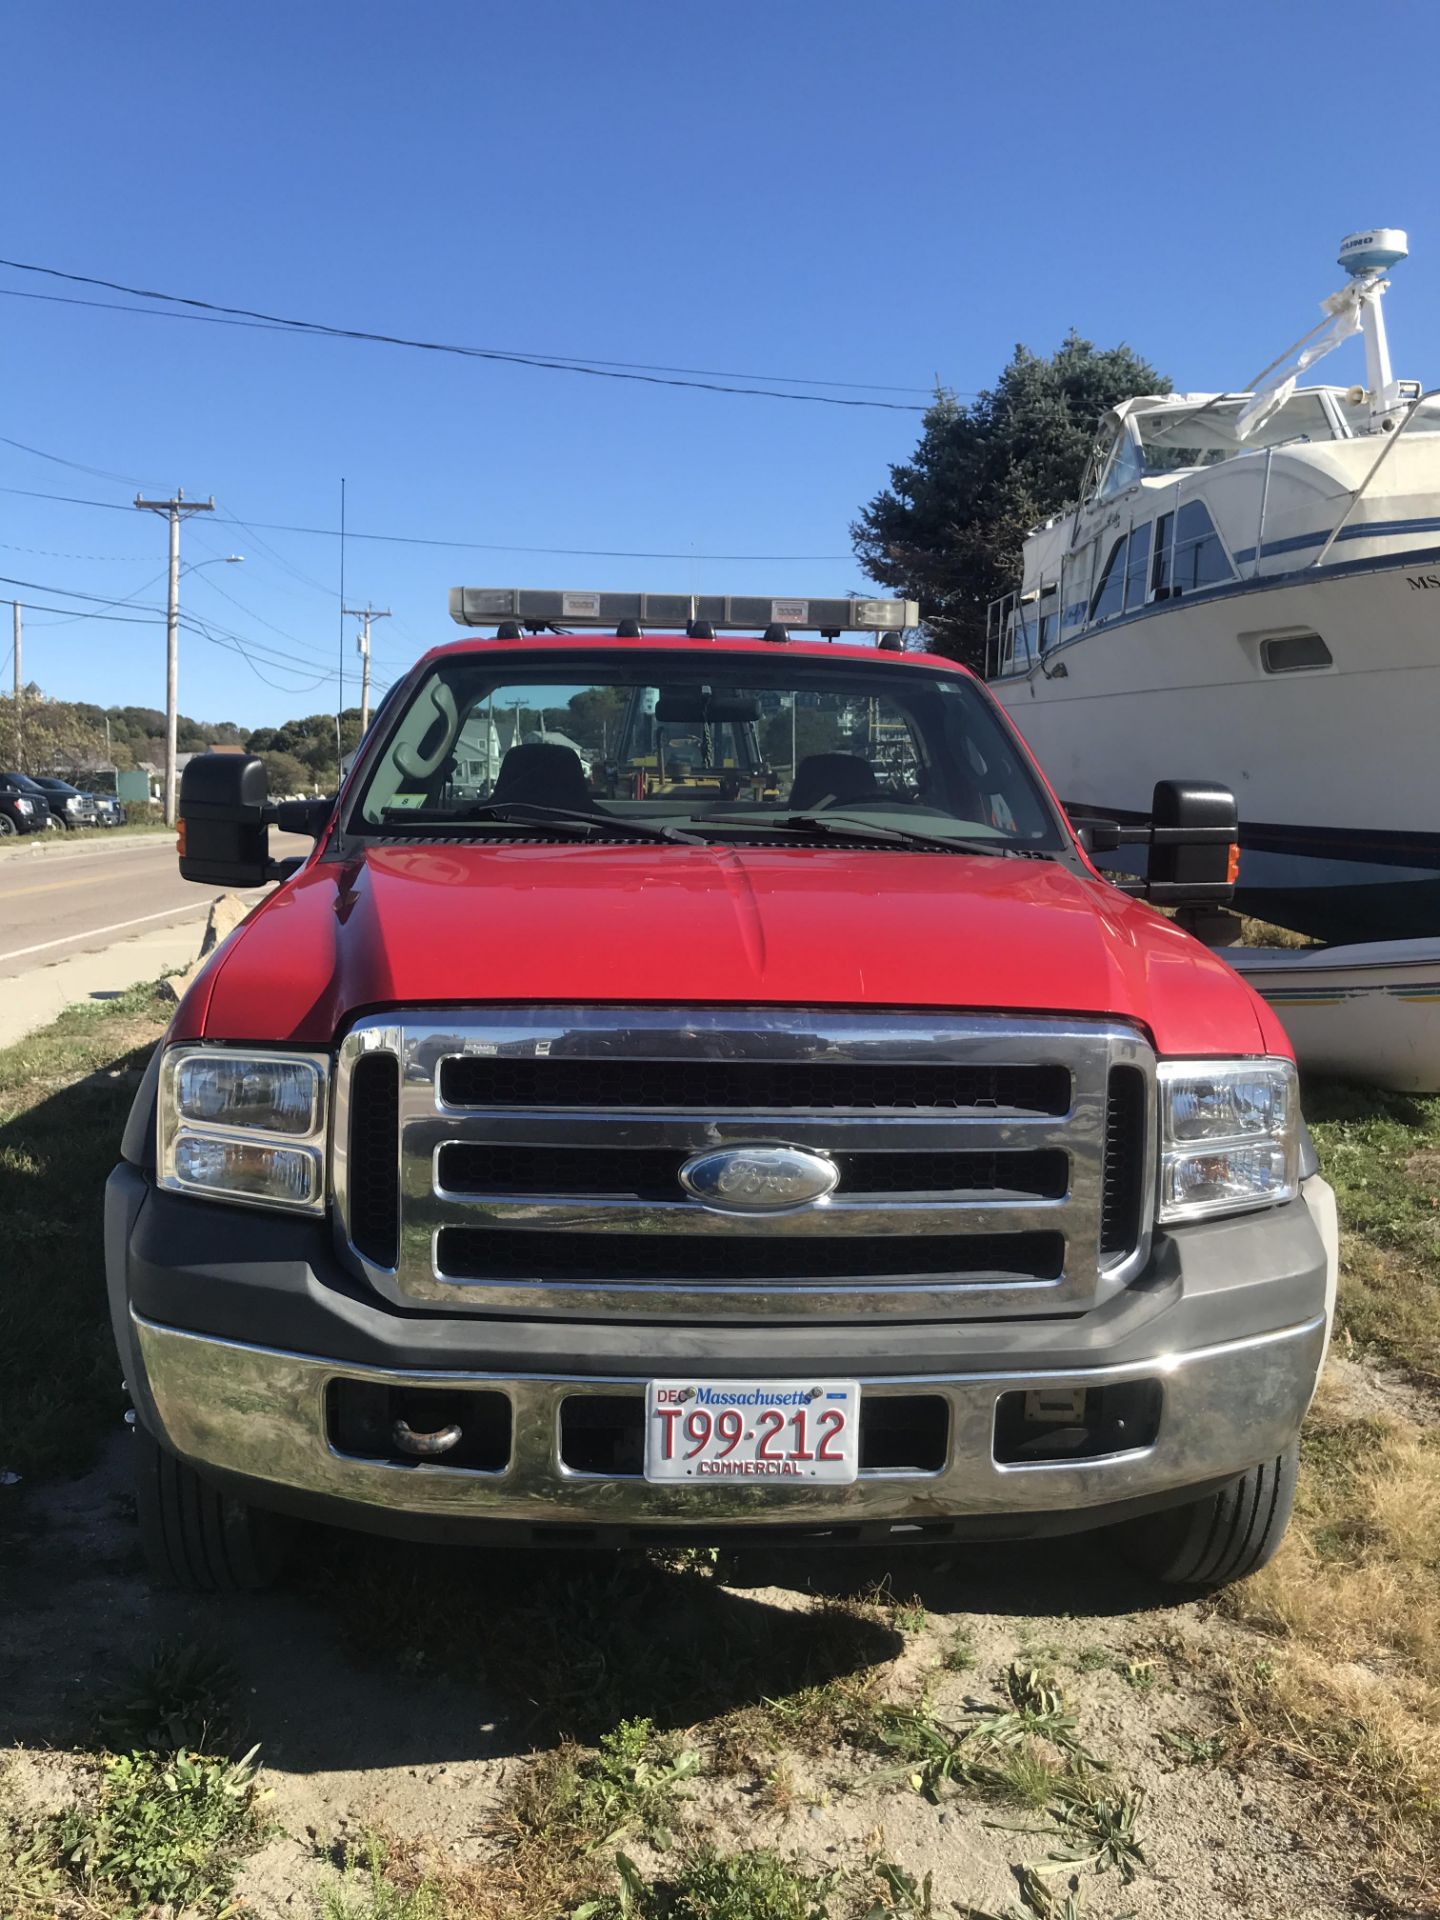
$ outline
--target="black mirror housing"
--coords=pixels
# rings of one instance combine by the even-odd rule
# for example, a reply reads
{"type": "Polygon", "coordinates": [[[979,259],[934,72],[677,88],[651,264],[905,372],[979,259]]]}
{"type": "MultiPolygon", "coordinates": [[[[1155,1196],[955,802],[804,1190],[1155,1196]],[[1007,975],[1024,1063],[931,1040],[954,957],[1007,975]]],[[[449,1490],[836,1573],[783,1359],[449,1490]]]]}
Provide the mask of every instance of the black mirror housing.
{"type": "Polygon", "coordinates": [[[183,770],[180,792],[180,873],[186,880],[243,888],[258,886],[274,877],[268,851],[268,785],[264,764],[257,756],[210,752],[195,755],[183,770]]]}
{"type": "Polygon", "coordinates": [[[329,822],[336,805],[335,796],[312,799],[279,802],[269,810],[268,817],[282,832],[299,834],[314,839],[320,838],[329,822]]]}
{"type": "Polygon", "coordinates": [[[1133,845],[1148,848],[1146,874],[1143,879],[1121,874],[1106,874],[1122,891],[1148,899],[1154,904],[1175,907],[1225,907],[1233,898],[1238,850],[1238,810],[1232,790],[1213,782],[1164,780],[1154,787],[1150,821],[1129,825],[1098,817],[1086,817],[1072,822],[1083,847],[1092,856],[1133,845]]]}
{"type": "Polygon", "coordinates": [[[1234,893],[1234,855],[1238,840],[1238,810],[1233,791],[1214,782],[1165,780],[1157,783],[1153,792],[1151,846],[1147,880],[1147,897],[1160,905],[1227,905],[1234,893]]]}

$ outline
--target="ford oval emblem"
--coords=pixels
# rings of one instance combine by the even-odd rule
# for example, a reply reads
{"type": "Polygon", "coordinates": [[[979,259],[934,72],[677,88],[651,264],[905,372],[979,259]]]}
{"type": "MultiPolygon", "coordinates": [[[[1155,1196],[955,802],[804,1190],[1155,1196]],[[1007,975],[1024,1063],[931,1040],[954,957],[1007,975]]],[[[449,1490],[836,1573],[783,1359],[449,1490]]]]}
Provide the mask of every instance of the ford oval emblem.
{"type": "Polygon", "coordinates": [[[799,1208],[825,1199],[839,1183],[839,1169],[833,1160],[823,1153],[782,1146],[756,1145],[717,1149],[690,1157],[679,1170],[680,1183],[705,1206],[717,1210],[742,1213],[771,1213],[799,1208]]]}

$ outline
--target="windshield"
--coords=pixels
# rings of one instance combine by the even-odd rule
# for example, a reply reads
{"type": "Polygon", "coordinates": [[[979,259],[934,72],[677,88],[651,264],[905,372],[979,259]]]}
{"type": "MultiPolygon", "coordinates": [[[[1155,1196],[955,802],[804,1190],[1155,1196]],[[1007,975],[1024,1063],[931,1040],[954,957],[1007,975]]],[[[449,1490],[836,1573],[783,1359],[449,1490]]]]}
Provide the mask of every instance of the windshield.
{"type": "Polygon", "coordinates": [[[719,842],[823,835],[891,845],[909,833],[960,850],[1056,852],[1067,845],[1054,810],[988,697],[973,681],[957,674],[800,657],[777,648],[773,657],[711,651],[692,659],[676,652],[448,659],[432,669],[386,713],[387,737],[349,814],[350,830],[394,836],[536,837],[548,831],[649,839],[668,830],[719,842]]]}
{"type": "Polygon", "coordinates": [[[1248,401],[1237,398],[1180,406],[1159,406],[1152,411],[1136,410],[1131,417],[1137,427],[1143,453],[1144,473],[1151,475],[1216,464],[1240,454],[1299,441],[1329,441],[1338,437],[1320,394],[1313,392],[1298,391],[1240,438],[1240,417],[1248,401]]]}

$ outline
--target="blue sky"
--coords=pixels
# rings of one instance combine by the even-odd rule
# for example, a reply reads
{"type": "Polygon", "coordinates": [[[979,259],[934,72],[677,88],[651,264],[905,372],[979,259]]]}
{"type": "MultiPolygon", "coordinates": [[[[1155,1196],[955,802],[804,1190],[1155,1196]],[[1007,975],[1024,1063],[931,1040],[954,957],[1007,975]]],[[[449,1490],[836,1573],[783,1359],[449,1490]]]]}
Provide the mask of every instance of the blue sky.
{"type": "MultiPolygon", "coordinates": [[[[851,396],[920,404],[936,379],[965,392],[991,382],[1017,340],[1048,351],[1071,325],[1106,345],[1124,338],[1186,387],[1239,383],[1313,323],[1343,233],[1370,222],[1408,227],[1415,258],[1398,270],[1388,312],[1397,373],[1440,380],[1430,340],[1440,284],[1436,151],[1425,74],[1440,54],[1440,12],[1428,4],[1091,4],[822,0],[590,0],[414,0],[115,6],[56,0],[6,11],[0,29],[6,257],[287,315],[473,345],[908,389],[851,396]]],[[[335,705],[338,543],[256,523],[334,529],[345,475],[350,529],[491,544],[491,553],[350,540],[346,594],[395,610],[375,631],[376,674],[385,679],[452,628],[445,595],[453,583],[831,594],[866,585],[849,553],[848,521],[915,443],[918,414],[731,397],[10,297],[80,290],[0,269],[0,434],[92,472],[0,445],[0,486],[111,503],[114,511],[0,491],[0,574],[37,585],[0,589],[34,606],[82,606],[54,589],[135,599],[140,625],[26,613],[26,675],[60,697],[162,704],[163,638],[164,525],[128,507],[136,489],[216,497],[216,521],[186,526],[186,561],[243,552],[243,567],[203,567],[184,582],[186,608],[240,637],[253,659],[188,634],[182,643],[181,710],[256,725],[335,705]],[[682,558],[561,557],[524,548],[643,550],[682,558]]],[[[1349,343],[1321,377],[1359,378],[1360,347],[1349,343]]],[[[353,622],[346,622],[347,699],[354,698],[353,622]]]]}

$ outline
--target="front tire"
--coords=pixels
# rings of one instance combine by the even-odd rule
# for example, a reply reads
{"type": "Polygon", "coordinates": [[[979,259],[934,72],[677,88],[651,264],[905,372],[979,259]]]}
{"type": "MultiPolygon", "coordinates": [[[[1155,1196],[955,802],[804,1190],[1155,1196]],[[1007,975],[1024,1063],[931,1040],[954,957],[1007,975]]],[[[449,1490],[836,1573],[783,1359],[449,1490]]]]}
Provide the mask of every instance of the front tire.
{"type": "Polygon", "coordinates": [[[151,1578],[156,1584],[195,1593],[234,1593],[258,1590],[274,1583],[284,1559],[284,1525],[277,1517],[219,1491],[138,1425],[133,1429],[136,1501],[141,1540],[151,1578]]]}
{"type": "Polygon", "coordinates": [[[1198,1500],[1129,1521],[1114,1529],[1114,1540],[1128,1560],[1162,1584],[1212,1592],[1258,1570],[1273,1557],[1288,1526],[1294,1502],[1299,1449],[1298,1439],[1277,1458],[1255,1467],[1219,1491],[1198,1500]]]}

